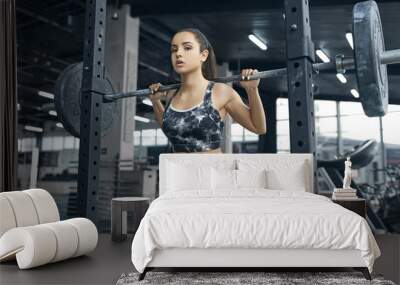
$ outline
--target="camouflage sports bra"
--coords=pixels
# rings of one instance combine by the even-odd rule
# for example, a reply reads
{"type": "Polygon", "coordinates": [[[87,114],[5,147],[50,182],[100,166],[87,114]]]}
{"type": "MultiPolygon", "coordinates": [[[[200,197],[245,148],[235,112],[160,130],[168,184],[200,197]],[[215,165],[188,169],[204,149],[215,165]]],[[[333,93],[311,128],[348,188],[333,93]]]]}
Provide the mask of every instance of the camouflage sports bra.
{"type": "Polygon", "coordinates": [[[206,93],[202,102],[197,105],[185,110],[179,110],[174,108],[171,103],[172,98],[167,105],[163,115],[163,119],[162,130],[168,138],[173,151],[174,152],[202,152],[219,148],[222,140],[222,138],[224,123],[221,119],[219,112],[212,105],[211,98],[214,82],[210,81],[207,86],[206,93]]]}

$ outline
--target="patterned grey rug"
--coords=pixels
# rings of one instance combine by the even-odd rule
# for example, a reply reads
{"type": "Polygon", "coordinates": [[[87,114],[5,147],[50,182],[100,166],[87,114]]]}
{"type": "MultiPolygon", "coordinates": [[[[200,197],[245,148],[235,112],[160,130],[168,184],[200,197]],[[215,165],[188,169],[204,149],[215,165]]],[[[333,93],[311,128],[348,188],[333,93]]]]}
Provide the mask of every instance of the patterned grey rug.
{"type": "Polygon", "coordinates": [[[142,285],[151,284],[164,285],[162,284],[177,285],[195,284],[230,285],[262,284],[273,285],[295,285],[299,284],[350,285],[364,284],[383,285],[395,285],[393,281],[384,280],[382,276],[372,275],[373,281],[366,280],[361,272],[151,272],[147,273],[144,280],[138,281],[139,273],[132,273],[122,274],[115,285],[142,285]]]}

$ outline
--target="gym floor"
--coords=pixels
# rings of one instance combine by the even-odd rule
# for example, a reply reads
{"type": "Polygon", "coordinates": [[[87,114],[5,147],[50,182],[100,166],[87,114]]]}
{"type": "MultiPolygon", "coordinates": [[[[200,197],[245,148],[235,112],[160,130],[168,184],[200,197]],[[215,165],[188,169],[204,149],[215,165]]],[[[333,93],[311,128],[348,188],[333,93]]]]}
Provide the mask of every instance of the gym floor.
{"type": "MultiPolygon", "coordinates": [[[[100,234],[98,245],[95,251],[87,256],[83,256],[27,270],[19,270],[16,261],[0,264],[0,285],[17,285],[70,284],[96,284],[100,285],[105,284],[116,284],[121,274],[135,271],[130,259],[131,246],[133,235],[129,236],[124,242],[112,242],[110,234],[100,234]]],[[[376,260],[374,267],[374,273],[382,274],[386,279],[394,281],[397,284],[400,280],[398,273],[393,271],[392,268],[398,268],[400,260],[396,260],[395,252],[400,250],[400,239],[398,235],[377,235],[375,237],[382,252],[382,256],[376,260]]],[[[349,269],[337,268],[331,268],[332,271],[346,271],[349,269]]],[[[311,268],[306,271],[313,271],[311,268]]]]}
{"type": "Polygon", "coordinates": [[[55,284],[111,284],[115,284],[122,273],[135,271],[130,258],[131,246],[133,236],[129,237],[125,242],[112,242],[110,234],[100,234],[98,245],[95,251],[87,256],[83,256],[27,270],[19,270],[16,261],[4,263],[0,265],[0,285],[17,285],[28,284],[32,285],[55,284]]]}

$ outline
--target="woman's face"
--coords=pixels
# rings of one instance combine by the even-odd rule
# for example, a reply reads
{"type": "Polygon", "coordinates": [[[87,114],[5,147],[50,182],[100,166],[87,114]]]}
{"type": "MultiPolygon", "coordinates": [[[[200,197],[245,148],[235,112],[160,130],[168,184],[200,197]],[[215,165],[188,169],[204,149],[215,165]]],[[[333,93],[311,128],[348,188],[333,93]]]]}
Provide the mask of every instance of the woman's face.
{"type": "Polygon", "coordinates": [[[201,67],[202,63],[207,59],[208,54],[208,50],[204,50],[203,52],[200,52],[200,45],[195,36],[195,35],[190,32],[178,32],[173,38],[171,44],[171,60],[174,70],[179,74],[184,74],[189,73],[201,67]]]}

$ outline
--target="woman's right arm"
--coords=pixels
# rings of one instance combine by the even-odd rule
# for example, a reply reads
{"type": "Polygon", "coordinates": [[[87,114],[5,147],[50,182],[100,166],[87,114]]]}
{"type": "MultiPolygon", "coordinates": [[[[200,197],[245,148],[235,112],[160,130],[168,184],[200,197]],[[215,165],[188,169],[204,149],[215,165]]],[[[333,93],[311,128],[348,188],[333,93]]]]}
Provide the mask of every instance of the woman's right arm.
{"type": "Polygon", "coordinates": [[[164,107],[160,99],[168,100],[171,96],[173,94],[170,90],[170,92],[164,91],[166,92],[158,92],[158,90],[161,85],[160,83],[155,83],[157,84],[152,84],[148,87],[152,90],[153,90],[153,94],[150,94],[149,97],[152,103],[155,116],[155,117],[161,128],[163,121],[162,123],[163,118],[164,110],[165,112],[164,107]]]}
{"type": "Polygon", "coordinates": [[[161,99],[156,99],[158,100],[152,100],[153,108],[155,116],[155,117],[160,126],[162,126],[162,121],[164,112],[164,108],[160,100],[161,99]]]}

